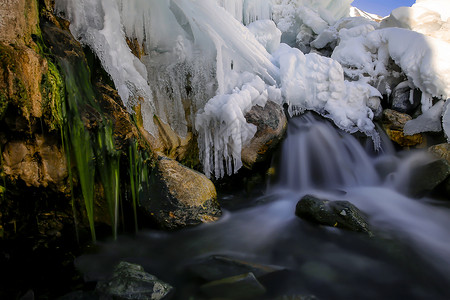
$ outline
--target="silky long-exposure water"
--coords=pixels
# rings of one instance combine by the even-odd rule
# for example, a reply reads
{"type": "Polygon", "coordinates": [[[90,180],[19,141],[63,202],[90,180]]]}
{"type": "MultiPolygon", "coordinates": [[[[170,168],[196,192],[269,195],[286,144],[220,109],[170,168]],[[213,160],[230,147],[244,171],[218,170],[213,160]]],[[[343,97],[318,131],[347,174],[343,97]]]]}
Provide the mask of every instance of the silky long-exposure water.
{"type": "Polygon", "coordinates": [[[448,288],[450,275],[450,212],[448,207],[436,205],[433,200],[425,198],[418,199],[408,197],[405,192],[410,172],[415,166],[433,160],[425,152],[395,153],[388,143],[378,154],[363,145],[354,137],[338,130],[329,123],[311,114],[306,114],[290,120],[287,136],[282,146],[280,162],[275,166],[279,179],[271,184],[262,198],[240,200],[249,204],[247,208],[225,213],[219,222],[177,232],[144,231],[133,237],[123,235],[115,242],[103,242],[98,253],[83,256],[77,259],[76,265],[84,273],[87,280],[98,280],[104,278],[116,263],[122,260],[141,264],[149,272],[176,287],[175,299],[209,299],[201,294],[199,286],[206,283],[189,272],[191,266],[203,258],[213,255],[221,255],[251,262],[278,266],[279,271],[257,278],[267,289],[266,294],[253,299],[287,299],[291,296],[314,295],[319,299],[448,299],[450,295],[448,288]],[[374,236],[327,227],[313,225],[295,216],[295,205],[306,194],[329,200],[348,200],[366,214],[374,236]]]}

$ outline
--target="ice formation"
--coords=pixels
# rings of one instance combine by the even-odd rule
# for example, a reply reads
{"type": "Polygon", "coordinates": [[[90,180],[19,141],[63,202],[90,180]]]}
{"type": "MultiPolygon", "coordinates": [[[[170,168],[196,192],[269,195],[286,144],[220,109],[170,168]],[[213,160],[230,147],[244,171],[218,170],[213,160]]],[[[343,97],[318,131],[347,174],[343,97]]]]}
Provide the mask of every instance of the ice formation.
{"type": "MultiPolygon", "coordinates": [[[[291,112],[313,110],[333,120],[338,127],[350,132],[361,131],[376,138],[372,119],[383,95],[389,95],[393,87],[406,79],[410,87],[422,90],[422,110],[428,113],[412,124],[411,132],[419,131],[422,118],[438,118],[436,100],[450,98],[450,80],[449,5],[447,0],[420,0],[411,8],[399,8],[380,24],[375,16],[358,12],[362,17],[349,17],[351,0],[131,0],[56,0],[56,10],[71,21],[71,31],[80,42],[92,48],[113,80],[125,105],[131,110],[137,103],[141,103],[145,128],[152,134],[156,133],[153,123],[154,116],[167,123],[182,137],[190,130],[197,130],[200,151],[205,173],[210,176],[220,177],[237,171],[241,167],[240,154],[242,147],[254,136],[255,126],[246,123],[244,115],[253,105],[264,105],[268,99],[289,104],[291,112]]],[[[450,136],[450,111],[444,106],[444,131],[450,136]]]]}
{"type": "Polygon", "coordinates": [[[274,55],[274,63],[280,67],[280,72],[281,88],[285,101],[289,104],[291,109],[312,110],[332,119],[338,127],[350,132],[361,131],[371,135],[373,134],[374,124],[372,123],[373,113],[366,104],[370,97],[381,97],[381,94],[374,88],[367,84],[344,81],[344,74],[341,65],[335,60],[313,53],[305,55],[298,49],[292,48],[283,43],[274,55]]]}
{"type": "Polygon", "coordinates": [[[412,135],[423,132],[439,132],[442,130],[441,117],[443,115],[443,111],[445,103],[442,99],[421,115],[414,119],[407,122],[404,127],[404,135],[412,135]]]}
{"type": "Polygon", "coordinates": [[[198,114],[196,120],[196,128],[199,134],[199,148],[203,150],[200,157],[203,162],[204,173],[208,176],[214,175],[218,178],[222,177],[226,174],[232,174],[241,168],[242,164],[241,159],[241,153],[243,146],[249,142],[256,132],[256,126],[246,122],[245,115],[254,105],[265,106],[270,94],[272,100],[277,95],[273,93],[273,88],[267,86],[261,78],[250,73],[245,72],[241,74],[234,74],[239,82],[230,94],[223,94],[213,97],[205,106],[201,113],[198,114]]]}

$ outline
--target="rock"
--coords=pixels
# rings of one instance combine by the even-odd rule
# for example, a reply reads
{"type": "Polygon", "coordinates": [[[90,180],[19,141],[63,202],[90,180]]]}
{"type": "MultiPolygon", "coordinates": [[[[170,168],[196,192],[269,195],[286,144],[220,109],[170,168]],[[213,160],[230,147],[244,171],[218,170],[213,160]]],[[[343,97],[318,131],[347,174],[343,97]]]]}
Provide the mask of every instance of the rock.
{"type": "MultiPolygon", "coordinates": [[[[450,143],[442,143],[444,144],[440,144],[432,146],[428,148],[428,152],[432,154],[436,157],[440,159],[444,159],[445,160],[450,164],[450,143]]],[[[441,198],[448,200],[450,200],[450,177],[449,177],[443,181],[437,188],[438,189],[438,193],[442,196],[441,198]]]]}
{"type": "Polygon", "coordinates": [[[432,162],[422,165],[417,166],[412,168],[408,185],[408,193],[412,196],[418,197],[423,196],[428,193],[434,190],[438,186],[446,180],[450,175],[450,165],[445,159],[439,159],[432,162]]]}
{"type": "Polygon", "coordinates": [[[14,140],[7,142],[2,153],[3,157],[3,172],[13,180],[22,179],[28,186],[41,187],[51,187],[54,191],[66,192],[68,188],[67,179],[67,167],[66,158],[61,146],[58,141],[50,136],[46,136],[36,134],[34,140],[22,141],[24,140],[14,140]]]}
{"type": "Polygon", "coordinates": [[[142,266],[125,262],[120,262],[115,268],[113,275],[109,280],[99,282],[95,290],[102,296],[101,299],[115,299],[119,300],[132,299],[146,299],[153,300],[168,299],[168,297],[173,290],[172,286],[160,280],[156,277],[150,274],[145,272],[142,266]]]}
{"type": "Polygon", "coordinates": [[[371,235],[368,224],[362,212],[354,205],[347,201],[333,201],[323,200],[310,195],[306,195],[297,203],[296,210],[296,215],[301,218],[308,221],[322,225],[336,227],[358,232],[364,232],[371,235]]]}
{"type": "Polygon", "coordinates": [[[417,134],[409,136],[404,136],[403,129],[406,123],[407,122],[412,119],[409,115],[395,111],[390,109],[383,110],[382,124],[384,129],[391,140],[404,147],[414,146],[423,143],[423,138],[421,134],[417,134]]]}
{"type": "Polygon", "coordinates": [[[443,144],[434,145],[428,148],[428,152],[440,159],[445,159],[449,164],[450,162],[450,143],[441,143],[443,144]]]}
{"type": "Polygon", "coordinates": [[[412,90],[407,83],[403,82],[396,86],[393,90],[390,96],[391,109],[402,113],[411,113],[420,105],[421,101],[421,93],[418,89],[412,90]],[[411,92],[412,94],[412,101],[411,103],[411,92]]]}
{"type": "Polygon", "coordinates": [[[264,107],[257,105],[252,108],[245,116],[247,122],[257,126],[257,132],[248,145],[244,146],[241,152],[241,158],[245,167],[252,169],[255,164],[266,161],[283,138],[287,128],[287,119],[281,106],[269,100],[264,107]]]}
{"type": "Polygon", "coordinates": [[[11,44],[27,43],[31,41],[31,34],[36,33],[38,29],[39,18],[38,13],[38,1],[20,0],[7,0],[5,1],[0,1],[0,43],[11,44]]]}
{"type": "Polygon", "coordinates": [[[174,160],[159,154],[156,159],[156,165],[152,173],[151,183],[152,199],[141,199],[141,204],[145,211],[155,218],[158,224],[162,227],[168,229],[177,229],[189,226],[215,221],[220,217],[221,213],[220,207],[216,199],[217,195],[214,185],[206,176],[200,173],[186,167],[174,160]]]}
{"type": "MultiPolygon", "coordinates": [[[[16,107],[21,113],[24,118],[30,123],[32,117],[39,118],[42,116],[43,98],[41,91],[41,84],[45,75],[48,71],[48,66],[47,61],[32,49],[25,46],[14,46],[4,45],[0,43],[0,95],[1,102],[0,116],[4,115],[4,113],[9,105],[16,107]]],[[[28,127],[32,124],[27,124],[28,127]]]]}
{"type": "Polygon", "coordinates": [[[251,273],[258,277],[285,269],[281,267],[248,262],[230,257],[218,255],[213,255],[192,264],[188,267],[189,271],[202,278],[208,281],[212,281],[245,273],[251,273]]]}
{"type": "Polygon", "coordinates": [[[200,288],[203,293],[210,297],[217,297],[221,299],[243,299],[254,298],[258,296],[262,296],[266,291],[265,287],[256,279],[253,273],[244,274],[226,278],[220,280],[214,281],[204,285],[200,288]]]}

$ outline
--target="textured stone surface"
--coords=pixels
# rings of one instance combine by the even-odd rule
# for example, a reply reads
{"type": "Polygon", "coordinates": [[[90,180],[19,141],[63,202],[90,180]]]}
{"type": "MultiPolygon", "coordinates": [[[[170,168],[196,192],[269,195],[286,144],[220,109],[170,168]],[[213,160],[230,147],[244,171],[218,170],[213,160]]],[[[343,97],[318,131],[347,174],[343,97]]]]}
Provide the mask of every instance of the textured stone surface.
{"type": "Polygon", "coordinates": [[[40,187],[51,187],[60,192],[64,192],[68,189],[67,176],[67,165],[65,155],[58,140],[50,138],[45,138],[41,135],[36,135],[35,139],[26,141],[20,140],[14,140],[7,142],[2,153],[3,159],[3,169],[4,173],[14,180],[21,179],[29,186],[40,187]]]}
{"type": "Polygon", "coordinates": [[[322,225],[336,227],[353,231],[369,233],[370,234],[369,226],[362,212],[354,205],[347,201],[331,201],[320,199],[310,195],[305,195],[297,204],[295,214],[299,217],[308,221],[322,225]]]}
{"type": "Polygon", "coordinates": [[[390,96],[391,108],[396,111],[403,113],[412,113],[420,104],[421,96],[421,92],[418,90],[413,90],[408,86],[397,86],[393,91],[390,96]],[[411,101],[411,92],[412,94],[412,104],[411,101]]]}
{"type": "Polygon", "coordinates": [[[151,188],[152,194],[150,199],[140,201],[147,213],[150,213],[163,228],[176,229],[192,225],[209,222],[217,220],[221,213],[220,207],[216,199],[217,195],[214,185],[207,177],[202,174],[184,166],[176,161],[162,155],[158,155],[156,165],[152,173],[151,188]]]}
{"type": "Polygon", "coordinates": [[[408,147],[418,145],[423,142],[423,138],[421,134],[417,134],[409,136],[404,136],[403,129],[407,121],[413,119],[409,115],[395,111],[390,109],[383,110],[383,116],[382,121],[383,127],[390,139],[398,144],[403,147],[408,147]]]}
{"type": "Polygon", "coordinates": [[[287,128],[287,119],[281,106],[269,100],[264,107],[256,105],[245,115],[247,122],[257,126],[257,132],[248,145],[244,146],[241,152],[241,158],[245,167],[251,169],[255,163],[266,161],[282,139],[283,138],[287,128]]]}
{"type": "Polygon", "coordinates": [[[126,262],[120,262],[115,268],[113,276],[108,280],[97,283],[96,291],[101,295],[101,299],[108,299],[125,300],[129,299],[152,300],[156,300],[167,299],[167,297],[173,290],[172,286],[160,280],[156,277],[144,271],[143,267],[139,265],[126,262]]]}
{"type": "Polygon", "coordinates": [[[449,164],[450,162],[450,143],[441,143],[443,144],[434,145],[428,148],[428,152],[429,152],[438,158],[445,159],[449,164]]]}
{"type": "Polygon", "coordinates": [[[17,44],[23,42],[28,43],[31,39],[31,34],[37,32],[39,19],[38,16],[38,1],[24,0],[2,0],[0,3],[0,42],[5,43],[17,44]]]}

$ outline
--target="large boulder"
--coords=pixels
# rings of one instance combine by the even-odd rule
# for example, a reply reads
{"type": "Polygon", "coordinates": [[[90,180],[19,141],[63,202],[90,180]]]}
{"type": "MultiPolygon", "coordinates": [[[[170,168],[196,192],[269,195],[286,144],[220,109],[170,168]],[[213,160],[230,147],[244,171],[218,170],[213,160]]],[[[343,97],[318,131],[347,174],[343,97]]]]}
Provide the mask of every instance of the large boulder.
{"type": "Polygon", "coordinates": [[[241,152],[241,158],[245,167],[252,169],[255,164],[266,161],[268,159],[284,136],[287,128],[287,119],[281,106],[269,100],[264,107],[256,105],[245,115],[247,122],[257,126],[257,132],[248,145],[244,146],[241,152]]]}
{"type": "Polygon", "coordinates": [[[130,299],[151,300],[155,300],[168,299],[173,290],[172,286],[160,280],[156,277],[144,271],[143,267],[139,265],[126,262],[120,262],[115,268],[112,276],[108,280],[99,282],[97,285],[96,290],[101,297],[100,299],[107,299],[126,300],[130,299]]]}
{"type": "Polygon", "coordinates": [[[299,217],[310,222],[322,225],[340,228],[358,232],[362,232],[371,234],[367,220],[361,211],[354,205],[347,201],[332,201],[320,199],[310,195],[305,195],[297,204],[295,214],[299,217]]]}
{"type": "Polygon", "coordinates": [[[403,130],[406,123],[413,118],[405,113],[401,113],[391,109],[387,109],[383,111],[382,124],[384,129],[391,140],[395,142],[399,145],[403,147],[407,147],[419,145],[423,142],[423,138],[421,134],[417,134],[409,136],[404,135],[403,130]]]}
{"type": "Polygon", "coordinates": [[[145,211],[155,218],[158,224],[162,227],[168,229],[177,229],[193,225],[215,221],[220,217],[221,213],[220,207],[216,199],[217,195],[214,184],[204,175],[189,168],[168,157],[158,154],[156,160],[156,165],[152,173],[151,184],[151,194],[150,199],[145,200],[141,199],[141,204],[145,211]]]}

